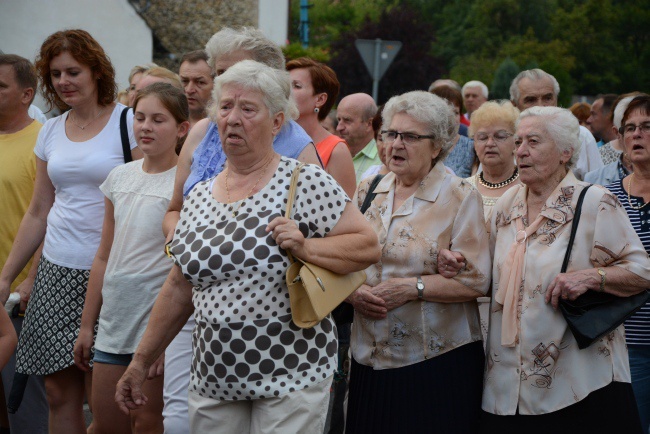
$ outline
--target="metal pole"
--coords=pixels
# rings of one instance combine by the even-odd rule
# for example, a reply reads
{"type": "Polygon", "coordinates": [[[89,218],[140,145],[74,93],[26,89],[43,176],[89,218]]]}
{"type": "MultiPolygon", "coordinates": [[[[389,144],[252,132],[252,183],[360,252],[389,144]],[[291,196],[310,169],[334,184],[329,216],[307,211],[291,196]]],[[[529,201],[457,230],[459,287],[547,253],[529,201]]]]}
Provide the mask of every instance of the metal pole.
{"type": "Polygon", "coordinates": [[[300,5],[300,38],[303,48],[308,48],[309,42],[309,26],[308,9],[312,6],[307,2],[310,0],[301,0],[300,5]]]}
{"type": "Polygon", "coordinates": [[[382,40],[378,38],[375,41],[375,50],[373,70],[373,85],[372,96],[375,101],[378,101],[378,89],[379,75],[379,71],[381,44],[382,40]]]}

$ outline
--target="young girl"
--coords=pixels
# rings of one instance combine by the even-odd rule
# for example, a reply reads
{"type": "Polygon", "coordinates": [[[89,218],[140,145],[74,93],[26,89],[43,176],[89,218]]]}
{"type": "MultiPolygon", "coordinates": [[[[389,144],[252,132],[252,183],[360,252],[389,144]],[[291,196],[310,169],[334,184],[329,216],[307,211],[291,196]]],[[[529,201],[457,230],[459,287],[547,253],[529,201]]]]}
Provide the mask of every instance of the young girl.
{"type": "Polygon", "coordinates": [[[175,147],[185,139],[189,126],[189,113],[187,100],[183,92],[166,83],[155,83],[139,91],[134,102],[134,134],[145,158],[114,168],[100,188],[107,198],[101,243],[91,269],[88,292],[82,316],[81,329],[74,351],[75,365],[88,372],[93,342],[93,330],[99,316],[99,322],[93,361],[91,404],[94,411],[94,434],[139,432],[163,432],[162,409],[162,360],[149,372],[151,380],[145,385],[146,395],[150,397],[148,405],[128,416],[121,413],[114,401],[115,387],[130,361],[146,327],[156,297],[173,263],[164,254],[164,237],[160,227],[172,194],[177,162],[175,147]]]}

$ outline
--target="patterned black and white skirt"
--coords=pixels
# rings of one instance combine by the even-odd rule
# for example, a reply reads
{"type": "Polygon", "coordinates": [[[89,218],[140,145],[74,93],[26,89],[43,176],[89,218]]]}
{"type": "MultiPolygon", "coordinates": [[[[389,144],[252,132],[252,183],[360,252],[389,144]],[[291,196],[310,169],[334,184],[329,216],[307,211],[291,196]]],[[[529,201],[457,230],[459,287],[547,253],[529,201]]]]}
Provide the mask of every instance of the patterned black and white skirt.
{"type": "Polygon", "coordinates": [[[74,364],[73,349],[80,330],[81,319],[90,271],[68,268],[56,265],[42,257],[38,269],[31,297],[28,304],[16,354],[16,372],[32,375],[48,375],[62,370],[74,364]]]}

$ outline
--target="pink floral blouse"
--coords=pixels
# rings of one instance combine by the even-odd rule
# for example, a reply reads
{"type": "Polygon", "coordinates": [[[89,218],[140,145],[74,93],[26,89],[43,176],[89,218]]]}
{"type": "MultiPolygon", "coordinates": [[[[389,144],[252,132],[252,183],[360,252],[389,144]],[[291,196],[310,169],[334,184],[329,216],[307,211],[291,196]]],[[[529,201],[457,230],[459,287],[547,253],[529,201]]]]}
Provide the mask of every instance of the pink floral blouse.
{"type": "MultiPolygon", "coordinates": [[[[395,188],[395,175],[389,172],[374,190],[378,194],[364,215],[377,234],[382,248],[382,260],[366,269],[368,285],[374,286],[387,279],[437,274],[437,257],[439,249],[445,248],[460,252],[465,256],[467,265],[454,279],[466,286],[476,290],[478,295],[484,295],[489,288],[490,270],[489,238],[486,231],[481,197],[477,190],[462,179],[446,173],[444,166],[439,162],[424,179],[416,192],[392,213],[395,188]]],[[[414,364],[445,353],[466,344],[481,340],[481,330],[476,300],[459,303],[437,303],[417,300],[405,304],[389,312],[384,320],[372,320],[355,313],[351,339],[351,349],[356,362],[378,369],[396,368],[414,364]]],[[[365,198],[371,179],[360,182],[354,201],[360,206],[365,198]]]]}
{"type": "MultiPolygon", "coordinates": [[[[555,311],[544,299],[546,289],[559,272],[567,247],[576,203],[580,192],[587,184],[578,181],[570,171],[547,200],[540,213],[548,219],[528,240],[518,310],[518,338],[514,347],[501,346],[502,306],[492,298],[486,360],[485,380],[482,408],[487,412],[499,415],[514,415],[518,407],[521,415],[535,415],[549,413],[569,406],[585,398],[589,393],[613,382],[631,382],[623,325],[586,349],[580,350],[560,311],[555,311]]],[[[569,265],[568,272],[597,267],[616,265],[650,280],[650,261],[623,208],[616,197],[600,186],[592,186],[586,195],[569,265]]],[[[490,242],[494,257],[492,290],[494,295],[499,290],[500,272],[516,233],[515,218],[527,216],[527,186],[522,185],[511,188],[503,195],[495,206],[492,217],[490,242]]]]}

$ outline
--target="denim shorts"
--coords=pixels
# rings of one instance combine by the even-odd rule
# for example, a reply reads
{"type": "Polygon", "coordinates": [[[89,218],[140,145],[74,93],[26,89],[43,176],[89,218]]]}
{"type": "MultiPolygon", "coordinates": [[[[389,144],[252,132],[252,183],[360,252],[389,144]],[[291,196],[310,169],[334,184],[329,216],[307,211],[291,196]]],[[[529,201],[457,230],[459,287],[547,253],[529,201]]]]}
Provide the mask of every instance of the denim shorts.
{"type": "Polygon", "coordinates": [[[133,358],[133,353],[127,354],[116,354],[104,352],[99,350],[95,349],[93,361],[99,363],[115,365],[128,366],[133,358]]]}

